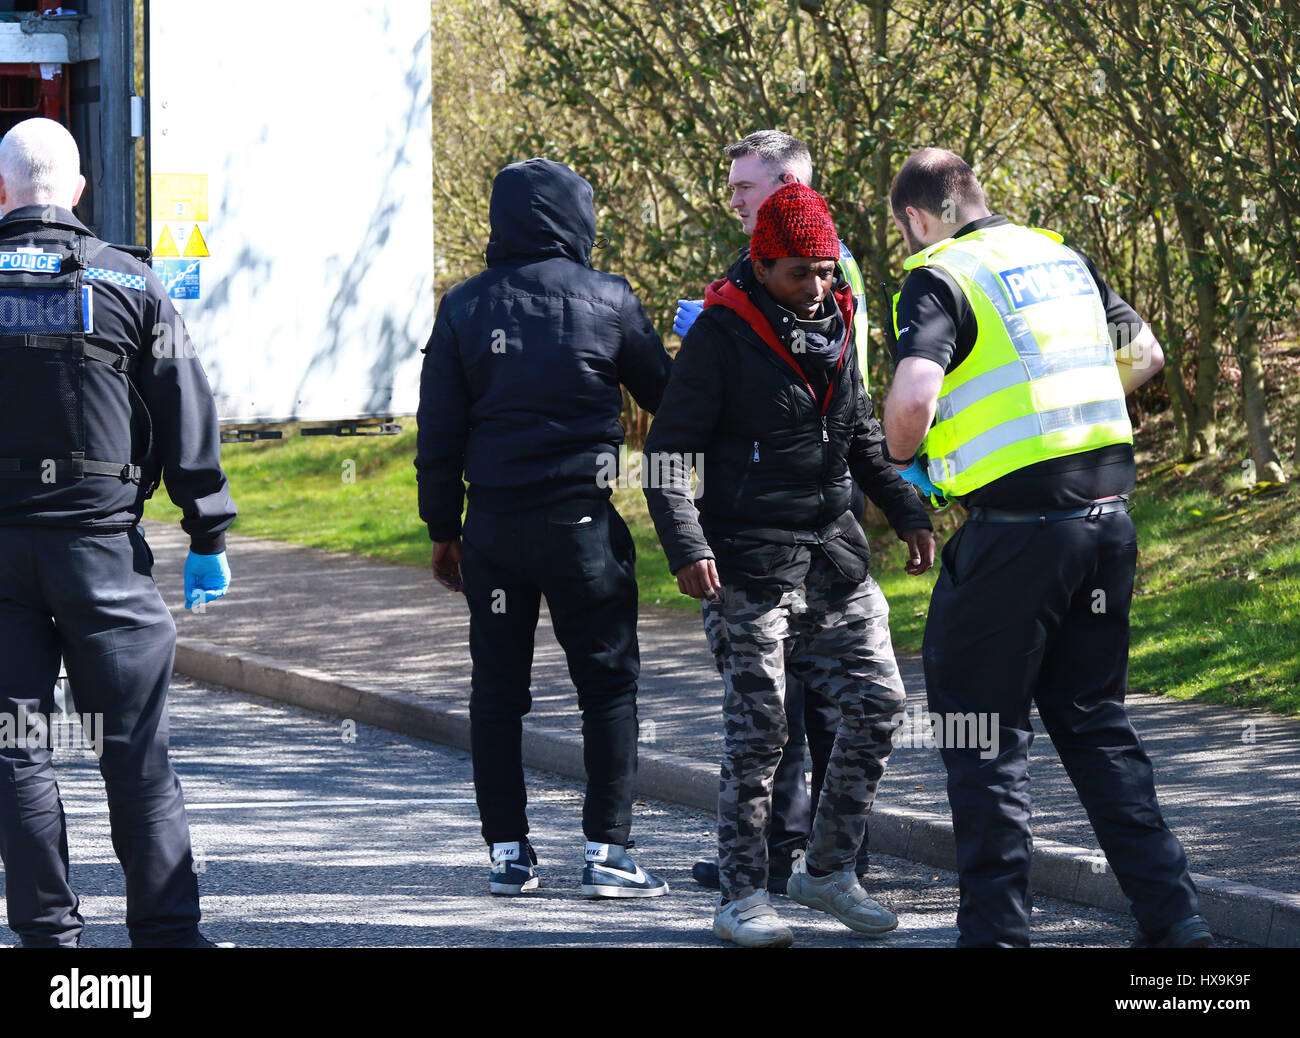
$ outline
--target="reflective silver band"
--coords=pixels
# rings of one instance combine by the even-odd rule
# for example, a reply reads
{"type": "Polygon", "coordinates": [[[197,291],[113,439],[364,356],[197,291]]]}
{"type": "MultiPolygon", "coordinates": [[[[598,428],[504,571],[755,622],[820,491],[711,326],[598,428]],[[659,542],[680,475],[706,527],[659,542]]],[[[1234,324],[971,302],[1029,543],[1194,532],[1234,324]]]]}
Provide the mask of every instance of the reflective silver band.
{"type": "Polygon", "coordinates": [[[1127,408],[1123,400],[1103,400],[1022,416],[1002,423],[973,438],[942,459],[930,459],[928,467],[930,479],[937,484],[952,480],[996,451],[1020,442],[1064,429],[1077,428],[1082,430],[1088,427],[1127,419],[1127,408]]]}
{"type": "Polygon", "coordinates": [[[1037,354],[999,366],[969,380],[938,400],[935,420],[940,422],[952,419],[957,413],[982,399],[1006,388],[1051,376],[1065,371],[1097,366],[1114,366],[1114,356],[1109,347],[1093,346],[1049,355],[1037,354]]]}

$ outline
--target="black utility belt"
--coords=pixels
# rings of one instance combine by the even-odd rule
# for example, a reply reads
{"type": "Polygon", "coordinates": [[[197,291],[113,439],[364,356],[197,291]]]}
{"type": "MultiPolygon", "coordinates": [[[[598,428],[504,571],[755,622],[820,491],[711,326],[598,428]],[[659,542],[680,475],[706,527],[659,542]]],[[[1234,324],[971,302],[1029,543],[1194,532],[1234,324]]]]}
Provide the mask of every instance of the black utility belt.
{"type": "Polygon", "coordinates": [[[48,335],[25,333],[0,335],[0,349],[23,348],[41,349],[83,357],[99,361],[121,372],[126,372],[130,365],[130,358],[84,341],[84,336],[68,335],[48,335]]]}
{"type": "Polygon", "coordinates": [[[1007,510],[977,507],[969,510],[968,521],[999,523],[1043,523],[1076,519],[1095,520],[1103,515],[1116,512],[1131,512],[1133,505],[1127,497],[1118,495],[1095,500],[1088,506],[1068,510],[1046,511],[1031,511],[1007,510]]]}
{"type": "Polygon", "coordinates": [[[742,536],[769,543],[788,545],[820,545],[836,539],[849,531],[858,522],[851,510],[846,510],[840,517],[823,527],[811,530],[789,529],[773,527],[750,526],[733,522],[708,523],[706,535],[715,534],[742,536]]]}
{"type": "Polygon", "coordinates": [[[73,454],[70,458],[43,460],[11,458],[0,458],[0,478],[22,478],[43,477],[49,473],[52,460],[55,481],[79,480],[88,475],[103,475],[116,477],[123,483],[139,483],[142,469],[138,465],[87,459],[81,454],[73,454]]]}

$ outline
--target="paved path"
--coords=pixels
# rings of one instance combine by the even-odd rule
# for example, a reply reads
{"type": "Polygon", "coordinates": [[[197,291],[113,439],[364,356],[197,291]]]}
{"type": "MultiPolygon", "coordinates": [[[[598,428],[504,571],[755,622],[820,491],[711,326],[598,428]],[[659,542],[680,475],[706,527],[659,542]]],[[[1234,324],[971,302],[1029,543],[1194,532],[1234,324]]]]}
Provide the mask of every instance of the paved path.
{"type": "MultiPolygon", "coordinates": [[[[480,839],[468,754],[361,724],[346,740],[339,720],[176,678],[171,693],[173,759],[185,791],[198,866],[206,935],[246,947],[525,947],[727,947],[711,936],[714,895],[689,881],[689,863],[713,832],[711,815],[655,801],[637,803],[638,860],[667,879],[672,890],[666,897],[636,902],[587,901],[581,897],[581,788],[575,781],[529,772],[530,808],[543,888],[524,899],[494,898],[486,893],[487,857],[480,839]]],[[[126,946],[124,881],[111,847],[102,782],[89,749],[58,750],[56,767],[68,821],[73,881],[82,897],[83,947],[126,946]]],[[[781,898],[773,900],[803,947],[943,947],[955,942],[956,880],[951,873],[880,855],[873,863],[871,891],[900,915],[900,930],[884,940],[857,937],[832,919],[781,898]]],[[[1041,946],[1123,946],[1131,939],[1134,924],[1125,914],[1040,897],[1033,913],[1033,940],[1041,946]]]]}
{"type": "MultiPolygon", "coordinates": [[[[181,570],[187,542],[178,526],[152,522],[144,525],[157,558],[155,576],[175,614],[180,635],[326,672],[341,681],[381,687],[404,699],[464,708],[468,695],[467,611],[463,598],[443,591],[425,570],[234,535],[228,549],[235,582],[228,597],[196,616],[182,610],[181,570]]],[[[1133,694],[1130,711],[1155,765],[1160,800],[1168,822],[1184,843],[1194,872],[1294,894],[1300,893],[1300,721],[1257,712],[1133,694]]],[[[654,722],[654,749],[713,765],[720,750],[720,685],[696,615],[659,609],[640,619],[642,679],[639,697],[641,722],[654,722]]],[[[1035,836],[1094,850],[1098,846],[1049,739],[1035,720],[1039,733],[1032,750],[1035,836]]],[[[942,764],[933,749],[900,747],[893,752],[877,804],[948,815],[942,764]]],[[[534,724],[575,734],[579,726],[576,697],[543,608],[534,667],[534,724]]],[[[911,706],[925,703],[919,659],[900,659],[911,706]]]]}

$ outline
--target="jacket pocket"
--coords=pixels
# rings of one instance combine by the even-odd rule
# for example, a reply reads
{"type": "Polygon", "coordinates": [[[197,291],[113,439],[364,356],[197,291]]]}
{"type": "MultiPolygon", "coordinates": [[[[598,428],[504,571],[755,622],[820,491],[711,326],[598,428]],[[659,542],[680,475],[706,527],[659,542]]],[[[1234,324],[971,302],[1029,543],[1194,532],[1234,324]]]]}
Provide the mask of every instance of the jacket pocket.
{"type": "Polygon", "coordinates": [[[803,582],[801,575],[796,579],[790,574],[798,568],[799,546],[774,543],[740,534],[717,537],[710,541],[719,575],[724,584],[745,587],[772,586],[783,584],[796,585],[803,582]]]}
{"type": "Polygon", "coordinates": [[[869,573],[870,546],[860,526],[856,523],[842,535],[827,542],[820,547],[827,559],[846,581],[856,585],[862,583],[869,573]]]}
{"type": "Polygon", "coordinates": [[[761,443],[756,439],[747,450],[745,461],[740,473],[735,494],[732,501],[730,510],[734,515],[742,499],[749,475],[753,466],[761,461],[761,443]]]}

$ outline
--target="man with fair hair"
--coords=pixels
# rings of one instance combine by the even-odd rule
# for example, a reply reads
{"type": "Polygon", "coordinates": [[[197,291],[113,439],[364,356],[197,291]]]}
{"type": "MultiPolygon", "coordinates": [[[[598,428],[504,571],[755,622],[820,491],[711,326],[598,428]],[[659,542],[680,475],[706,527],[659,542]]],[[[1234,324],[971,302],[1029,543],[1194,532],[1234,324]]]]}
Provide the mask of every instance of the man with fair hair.
{"type": "Polygon", "coordinates": [[[113,843],[126,876],[126,923],[133,947],[213,947],[199,932],[199,899],[183,796],[169,759],[166,697],[173,665],[175,626],[152,578],[152,554],[138,525],[145,500],[163,478],[192,546],[185,567],[186,607],[200,610],[230,585],[223,534],[236,515],[219,458],[220,435],[211,390],[179,317],[153,271],[126,252],[100,241],[71,212],[85,188],[75,141],[62,125],[39,117],[16,124],[0,142],[0,635],[6,663],[0,682],[0,851],[4,864],[9,925],[25,947],[75,947],[84,926],[77,896],[70,886],[67,836],[52,764],[50,732],[60,656],[88,735],[105,781],[113,843]]]}
{"type": "MultiPolygon", "coordinates": [[[[802,684],[795,676],[787,680],[785,701],[789,738],[774,779],[769,851],[772,890],[782,894],[794,860],[806,846],[840,717],[838,705],[821,694],[806,695],[802,684]],[[805,740],[812,760],[812,792],[810,797],[805,774],[805,740]]],[[[813,167],[809,149],[801,139],[777,130],[759,130],[724,148],[724,155],[731,161],[729,183],[732,193],[730,205],[738,213],[746,237],[753,233],[760,207],[776,191],[790,182],[811,186],[813,167]]],[[[854,298],[853,342],[861,378],[866,382],[868,323],[862,273],[847,247],[838,240],[838,267],[854,298]]],[[[680,300],[673,331],[684,337],[703,307],[704,300],[680,300]]],[[[704,887],[719,889],[719,871],[714,860],[697,861],[691,875],[704,887]]],[[[865,832],[856,860],[856,872],[864,879],[868,871],[868,838],[865,832]]],[[[734,282],[749,254],[748,244],[742,248],[727,277],[734,282]]],[[[866,507],[860,489],[853,485],[851,510],[860,517],[866,507]]]]}
{"type": "MultiPolygon", "coordinates": [[[[812,187],[813,169],[810,151],[802,140],[784,132],[775,130],[759,130],[723,148],[724,155],[731,161],[729,183],[732,193],[730,205],[739,215],[745,236],[752,235],[759,208],[770,195],[785,184],[795,182],[812,187]]],[[[858,264],[843,241],[839,241],[838,265],[854,296],[855,310],[853,337],[861,374],[864,380],[868,377],[868,353],[869,335],[864,280],[858,264]]],[[[673,331],[683,337],[703,307],[703,300],[679,300],[673,331]]],[[[747,255],[748,245],[739,250],[741,259],[747,255]]]]}
{"type": "Polygon", "coordinates": [[[960,891],[959,946],[1028,946],[1030,937],[1030,703],[1035,703],[1139,924],[1138,946],[1203,946],[1210,943],[1183,849],[1160,816],[1150,763],[1123,707],[1137,545],[1127,499],[1135,483],[1134,444],[1124,397],[1160,370],[1163,356],[1151,330],[1084,258],[1052,232],[1020,227],[989,211],[983,190],[968,164],[951,152],[927,147],[906,160],[890,189],[893,217],[910,251],[907,278],[896,304],[897,371],[885,408],[886,458],[933,498],[959,499],[968,519],[945,545],[924,634],[923,658],[930,710],[948,719],[983,715],[997,732],[992,759],[977,745],[941,745],[954,824],[960,891]]]}

